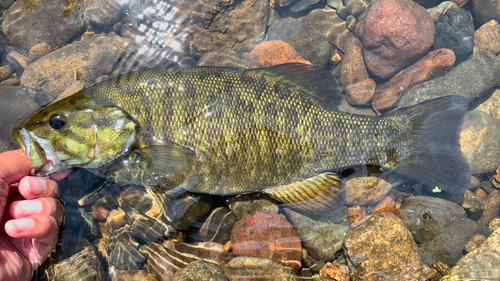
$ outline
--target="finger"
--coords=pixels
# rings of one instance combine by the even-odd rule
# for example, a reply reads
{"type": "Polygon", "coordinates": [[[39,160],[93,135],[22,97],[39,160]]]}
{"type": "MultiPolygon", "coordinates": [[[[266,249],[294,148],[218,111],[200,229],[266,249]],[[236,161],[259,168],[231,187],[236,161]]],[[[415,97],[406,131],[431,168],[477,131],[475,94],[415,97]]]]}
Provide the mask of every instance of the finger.
{"type": "Polygon", "coordinates": [[[71,173],[71,171],[70,169],[54,173],[49,175],[50,178],[56,181],[62,180],[64,178],[71,173]]]}
{"type": "Polygon", "coordinates": [[[33,216],[42,215],[51,216],[55,218],[58,226],[60,226],[62,222],[64,212],[62,203],[58,199],[47,197],[39,198],[35,200],[27,200],[15,201],[10,204],[9,212],[12,219],[18,219],[25,218],[33,216]]]}
{"type": "Polygon", "coordinates": [[[58,185],[55,181],[41,177],[28,176],[21,179],[18,186],[19,192],[24,198],[29,199],[34,199],[42,197],[50,197],[57,198],[59,193],[58,185]]]}
{"type": "Polygon", "coordinates": [[[23,177],[29,174],[31,167],[28,162],[26,158],[22,152],[19,148],[18,150],[4,152],[0,153],[0,157],[2,160],[0,163],[0,177],[9,185],[20,180],[23,177]]]}
{"type": "Polygon", "coordinates": [[[56,238],[58,233],[58,229],[57,223],[55,218],[51,216],[42,215],[39,215],[26,218],[9,220],[5,225],[6,234],[13,238],[30,239],[36,238],[42,244],[52,245],[55,236],[56,238]]]}

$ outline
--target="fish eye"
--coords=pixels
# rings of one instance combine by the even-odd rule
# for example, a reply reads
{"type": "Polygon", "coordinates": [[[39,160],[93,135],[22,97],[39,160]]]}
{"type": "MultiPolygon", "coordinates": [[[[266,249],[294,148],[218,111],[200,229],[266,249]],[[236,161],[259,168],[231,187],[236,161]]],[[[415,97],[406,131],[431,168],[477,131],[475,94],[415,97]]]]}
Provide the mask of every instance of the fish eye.
{"type": "Polygon", "coordinates": [[[49,119],[49,123],[51,127],[57,130],[62,128],[64,127],[66,123],[66,119],[64,115],[59,113],[54,113],[56,114],[51,115],[49,119]]]}

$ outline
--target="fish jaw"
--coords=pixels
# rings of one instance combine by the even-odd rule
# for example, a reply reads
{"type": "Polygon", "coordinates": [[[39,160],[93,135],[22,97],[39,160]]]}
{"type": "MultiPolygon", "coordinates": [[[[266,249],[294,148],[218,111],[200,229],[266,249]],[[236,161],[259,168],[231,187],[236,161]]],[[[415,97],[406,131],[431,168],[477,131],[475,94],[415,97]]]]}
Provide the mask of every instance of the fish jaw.
{"type": "Polygon", "coordinates": [[[42,176],[67,169],[65,167],[61,167],[61,162],[57,159],[50,143],[31,135],[25,128],[19,127],[13,129],[12,136],[19,144],[30,166],[35,169],[35,175],[42,176]]]}

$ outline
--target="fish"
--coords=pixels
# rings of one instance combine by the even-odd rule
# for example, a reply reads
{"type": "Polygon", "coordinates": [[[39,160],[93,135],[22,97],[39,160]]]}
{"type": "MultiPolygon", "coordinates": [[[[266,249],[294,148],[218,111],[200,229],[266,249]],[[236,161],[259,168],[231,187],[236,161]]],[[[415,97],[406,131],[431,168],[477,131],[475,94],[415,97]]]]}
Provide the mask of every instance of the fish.
{"type": "Polygon", "coordinates": [[[85,89],[71,96],[51,104],[15,126],[11,135],[20,145],[36,175],[42,176],[74,167],[85,168],[112,179],[121,186],[136,185],[147,187],[151,191],[159,190],[184,191],[217,195],[231,195],[262,192],[292,207],[308,212],[322,214],[337,209],[343,201],[344,191],[338,170],[359,165],[375,165],[448,192],[465,193],[470,183],[470,168],[460,149],[459,138],[463,117],[467,109],[467,101],[461,96],[447,96],[377,116],[354,115],[336,110],[338,96],[343,93],[335,77],[328,71],[304,64],[294,63],[256,69],[244,69],[217,67],[198,67],[175,69],[152,69],[124,74],[85,89]]]}

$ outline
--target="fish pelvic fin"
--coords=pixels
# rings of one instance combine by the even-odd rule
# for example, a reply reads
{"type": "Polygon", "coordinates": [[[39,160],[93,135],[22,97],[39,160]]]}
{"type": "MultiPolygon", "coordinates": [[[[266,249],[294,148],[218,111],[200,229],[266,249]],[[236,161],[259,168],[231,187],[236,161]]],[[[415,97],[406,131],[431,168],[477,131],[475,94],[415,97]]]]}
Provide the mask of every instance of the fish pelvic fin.
{"type": "Polygon", "coordinates": [[[342,189],[342,185],[340,176],[334,173],[326,172],[304,180],[299,181],[289,184],[271,188],[263,191],[275,199],[284,203],[294,208],[311,213],[320,214],[328,214],[342,206],[344,198],[344,193],[342,189]]]}
{"type": "Polygon", "coordinates": [[[414,106],[395,111],[387,116],[400,114],[397,119],[406,118],[410,125],[410,136],[409,157],[394,168],[398,173],[417,180],[433,188],[437,187],[445,191],[457,193],[465,193],[470,184],[471,173],[469,165],[461,150],[459,141],[463,117],[467,110],[467,103],[464,97],[458,96],[447,96],[428,101],[414,106]]]}

